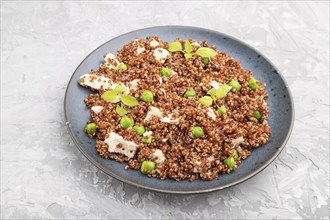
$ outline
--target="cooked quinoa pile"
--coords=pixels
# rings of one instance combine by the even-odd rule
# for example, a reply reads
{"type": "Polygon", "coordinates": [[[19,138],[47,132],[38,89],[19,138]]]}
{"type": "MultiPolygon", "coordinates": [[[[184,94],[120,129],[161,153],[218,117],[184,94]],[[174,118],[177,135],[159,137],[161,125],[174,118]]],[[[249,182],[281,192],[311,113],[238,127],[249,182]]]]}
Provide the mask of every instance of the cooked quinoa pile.
{"type": "Polygon", "coordinates": [[[86,126],[85,131],[92,138],[96,138],[96,148],[101,157],[113,159],[119,162],[127,162],[125,169],[141,170],[143,174],[161,179],[170,178],[179,181],[185,179],[193,181],[199,178],[203,180],[213,180],[220,174],[230,173],[240,165],[241,161],[251,155],[251,149],[255,148],[267,143],[271,132],[267,122],[268,114],[267,94],[265,90],[265,85],[253,77],[251,71],[242,69],[239,61],[234,59],[224,52],[218,51],[215,46],[208,45],[206,41],[201,42],[177,39],[171,43],[166,42],[155,36],[150,36],[145,39],[137,39],[123,46],[121,50],[117,51],[117,55],[105,54],[104,61],[97,70],[81,76],[79,84],[97,93],[89,95],[84,101],[90,110],[91,117],[86,126]]]}

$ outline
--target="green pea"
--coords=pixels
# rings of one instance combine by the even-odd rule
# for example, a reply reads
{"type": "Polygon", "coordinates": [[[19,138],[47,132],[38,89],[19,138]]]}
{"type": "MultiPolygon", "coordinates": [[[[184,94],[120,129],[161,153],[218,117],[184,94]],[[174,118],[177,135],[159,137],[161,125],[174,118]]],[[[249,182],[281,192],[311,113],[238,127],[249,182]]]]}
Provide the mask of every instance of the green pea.
{"type": "Polygon", "coordinates": [[[150,135],[146,137],[143,137],[142,139],[142,143],[146,144],[150,144],[152,140],[152,136],[150,135]]]}
{"type": "Polygon", "coordinates": [[[120,123],[124,129],[128,128],[132,126],[133,126],[134,123],[133,119],[132,119],[127,116],[123,116],[121,120],[120,119],[120,123]]]}
{"type": "Polygon", "coordinates": [[[89,123],[85,126],[87,127],[85,128],[87,133],[90,134],[92,134],[96,131],[97,127],[96,123],[89,123]]]}
{"type": "Polygon", "coordinates": [[[153,94],[150,90],[146,90],[142,93],[141,97],[144,102],[152,102],[154,98],[153,94]]]}
{"type": "Polygon", "coordinates": [[[171,71],[167,68],[166,67],[162,67],[161,71],[160,71],[163,76],[168,77],[171,75],[171,71]]]}
{"type": "Polygon", "coordinates": [[[208,57],[204,57],[203,59],[203,63],[206,67],[209,63],[209,58],[208,57]]]}
{"type": "Polygon", "coordinates": [[[136,132],[138,135],[142,136],[143,134],[144,132],[145,134],[145,129],[143,125],[139,126],[135,125],[137,126],[134,126],[133,128],[136,132]]]}
{"type": "Polygon", "coordinates": [[[235,149],[233,149],[233,154],[235,159],[237,159],[239,156],[238,151],[235,149]]]}
{"type": "Polygon", "coordinates": [[[218,113],[222,115],[225,114],[226,114],[226,108],[223,104],[219,109],[218,107],[218,113]]]}
{"type": "Polygon", "coordinates": [[[253,90],[259,89],[257,88],[259,87],[256,80],[257,79],[251,78],[248,83],[249,87],[253,90]]]}
{"type": "Polygon", "coordinates": [[[236,164],[235,159],[232,157],[227,157],[224,161],[224,162],[227,166],[229,169],[235,168],[234,167],[236,164]]]}
{"type": "Polygon", "coordinates": [[[253,110],[253,114],[256,119],[260,119],[262,115],[260,112],[261,111],[255,110],[253,110]]]}
{"type": "Polygon", "coordinates": [[[198,138],[204,135],[203,129],[201,127],[197,126],[196,126],[192,128],[192,133],[195,138],[198,138]]]}
{"type": "Polygon", "coordinates": [[[151,161],[144,161],[141,166],[141,173],[145,174],[152,173],[150,172],[154,171],[155,167],[155,162],[151,161]]]}
{"type": "Polygon", "coordinates": [[[123,69],[123,70],[127,70],[127,65],[123,63],[120,63],[117,67],[117,69],[115,70],[119,71],[123,69]]]}
{"type": "Polygon", "coordinates": [[[189,90],[188,89],[185,93],[185,97],[191,97],[196,95],[198,93],[193,89],[189,90]]]}
{"type": "Polygon", "coordinates": [[[241,86],[237,80],[232,80],[229,84],[234,90],[239,91],[240,91],[241,86]]]}

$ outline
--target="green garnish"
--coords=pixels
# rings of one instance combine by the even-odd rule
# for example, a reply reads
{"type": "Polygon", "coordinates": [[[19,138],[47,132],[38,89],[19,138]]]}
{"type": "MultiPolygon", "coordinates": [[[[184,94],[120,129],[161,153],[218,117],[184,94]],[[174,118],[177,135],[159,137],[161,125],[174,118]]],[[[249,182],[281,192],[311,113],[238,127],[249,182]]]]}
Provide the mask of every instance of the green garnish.
{"type": "Polygon", "coordinates": [[[132,119],[127,116],[123,116],[121,120],[120,119],[120,123],[124,129],[128,128],[132,126],[133,126],[134,123],[133,119],[132,119]]]}
{"type": "Polygon", "coordinates": [[[216,96],[217,98],[221,98],[225,97],[230,90],[231,88],[229,85],[225,84],[223,85],[222,85],[218,88],[216,92],[216,96]]]}
{"type": "Polygon", "coordinates": [[[258,87],[257,80],[253,78],[251,78],[248,83],[249,87],[253,90],[254,90],[258,89],[259,85],[258,87]]]}
{"type": "Polygon", "coordinates": [[[219,114],[224,115],[222,114],[226,114],[226,108],[223,104],[222,106],[218,108],[218,110],[219,114]]]}
{"type": "Polygon", "coordinates": [[[152,92],[150,90],[147,90],[143,91],[143,92],[141,96],[141,99],[145,102],[152,102],[154,97],[152,92]]]}
{"type": "Polygon", "coordinates": [[[94,133],[96,131],[97,127],[96,123],[89,123],[85,126],[87,127],[85,128],[87,133],[90,134],[94,133]]]}
{"type": "Polygon", "coordinates": [[[254,117],[257,119],[260,119],[262,115],[260,112],[261,111],[255,110],[253,110],[254,117]]]}
{"type": "Polygon", "coordinates": [[[162,67],[161,71],[160,71],[163,76],[168,77],[171,75],[171,71],[166,67],[162,67]]]}
{"type": "Polygon", "coordinates": [[[192,54],[186,53],[184,55],[186,59],[188,59],[192,57],[192,54]]]}
{"type": "Polygon", "coordinates": [[[150,144],[152,140],[152,136],[150,135],[146,137],[143,137],[142,139],[142,143],[146,144],[150,144]]]}
{"type": "Polygon", "coordinates": [[[117,105],[116,108],[116,112],[121,116],[123,116],[127,114],[127,110],[119,105],[117,105]]]}
{"type": "Polygon", "coordinates": [[[145,133],[145,129],[143,125],[139,126],[135,125],[137,126],[134,126],[133,128],[139,136],[141,136],[145,133]]]}
{"type": "Polygon", "coordinates": [[[198,93],[193,89],[189,90],[188,89],[185,93],[185,97],[191,97],[196,95],[198,93]]]}
{"type": "Polygon", "coordinates": [[[123,63],[120,63],[117,67],[117,69],[115,70],[119,71],[123,69],[123,70],[127,70],[127,65],[123,63]]]}
{"type": "Polygon", "coordinates": [[[235,168],[234,167],[236,164],[235,159],[232,157],[227,157],[224,161],[224,162],[227,166],[229,169],[235,168]]]}
{"type": "Polygon", "coordinates": [[[229,82],[229,84],[232,88],[233,89],[237,91],[240,91],[241,87],[241,86],[237,80],[231,80],[233,81],[229,82]]]}
{"type": "Polygon", "coordinates": [[[217,52],[210,48],[206,47],[203,47],[199,48],[196,52],[196,54],[203,57],[207,57],[208,58],[213,57],[217,55],[217,52]]]}
{"type": "Polygon", "coordinates": [[[213,100],[216,101],[216,91],[218,91],[214,88],[210,89],[207,93],[209,95],[210,95],[213,100]]]}
{"type": "Polygon", "coordinates": [[[180,42],[176,41],[172,42],[171,44],[169,44],[167,49],[171,52],[177,52],[182,51],[182,46],[180,42]]]}
{"type": "Polygon", "coordinates": [[[235,159],[237,159],[239,156],[238,151],[235,149],[233,149],[233,154],[235,159]]]}
{"type": "MultiPolygon", "coordinates": [[[[182,52],[184,53],[184,57],[187,59],[192,57],[192,46],[188,39],[185,42],[185,51],[182,50],[182,46],[180,42],[179,41],[175,41],[169,44],[167,49],[171,52],[182,52]]],[[[214,50],[210,48],[206,47],[200,47],[196,52],[196,54],[203,57],[204,58],[207,58],[207,60],[205,59],[203,61],[205,65],[208,65],[209,61],[209,58],[217,55],[217,52],[214,50]]]]}
{"type": "Polygon", "coordinates": [[[140,169],[141,173],[146,174],[148,174],[152,172],[153,170],[154,172],[155,166],[155,162],[151,161],[144,161],[142,164],[140,169]]]}
{"type": "Polygon", "coordinates": [[[203,63],[206,67],[209,63],[209,58],[205,57],[203,59],[203,63]]]}
{"type": "Polygon", "coordinates": [[[193,57],[192,56],[191,51],[192,53],[192,46],[188,40],[185,42],[185,54],[184,55],[186,59],[193,57]]]}
{"type": "Polygon", "coordinates": [[[108,102],[115,102],[117,98],[117,92],[113,91],[114,90],[109,90],[102,94],[101,98],[102,96],[102,100],[103,99],[108,102]]]}
{"type": "Polygon", "coordinates": [[[192,52],[192,46],[188,40],[185,42],[185,52],[189,54],[192,52]]]}
{"type": "Polygon", "coordinates": [[[205,96],[201,98],[197,101],[202,105],[205,106],[211,106],[212,104],[213,99],[209,96],[205,96]]]}
{"type": "Polygon", "coordinates": [[[128,106],[135,106],[139,105],[139,103],[136,98],[130,95],[124,95],[126,96],[122,96],[121,99],[122,103],[128,106]]]}
{"type": "Polygon", "coordinates": [[[114,89],[114,91],[118,94],[125,92],[127,88],[123,85],[117,85],[114,89]]]}
{"type": "Polygon", "coordinates": [[[196,126],[192,128],[192,133],[195,138],[198,138],[204,135],[203,129],[201,127],[197,126],[196,126]]]}
{"type": "Polygon", "coordinates": [[[210,89],[207,93],[207,94],[213,96],[211,95],[216,95],[217,90],[214,88],[210,89]]]}

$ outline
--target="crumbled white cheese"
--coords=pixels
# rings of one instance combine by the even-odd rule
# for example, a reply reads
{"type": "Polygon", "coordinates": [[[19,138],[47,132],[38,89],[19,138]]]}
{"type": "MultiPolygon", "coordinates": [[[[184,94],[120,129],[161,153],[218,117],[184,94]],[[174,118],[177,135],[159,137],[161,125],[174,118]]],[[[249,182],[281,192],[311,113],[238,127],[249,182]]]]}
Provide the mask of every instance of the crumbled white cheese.
{"type": "Polygon", "coordinates": [[[199,173],[201,171],[201,167],[199,166],[201,166],[201,162],[198,160],[196,160],[194,164],[193,172],[195,173],[199,173]]]}
{"type": "Polygon", "coordinates": [[[220,87],[220,83],[216,82],[217,81],[212,81],[211,84],[212,87],[216,89],[218,89],[220,87]]]}
{"type": "Polygon", "coordinates": [[[142,134],[144,135],[142,136],[146,137],[152,135],[153,132],[152,131],[148,131],[142,134]]]}
{"type": "Polygon", "coordinates": [[[265,100],[264,100],[262,105],[265,106],[267,106],[267,104],[265,100]]]}
{"type": "Polygon", "coordinates": [[[239,137],[235,139],[232,140],[232,143],[235,145],[233,146],[237,146],[241,144],[244,140],[245,139],[241,136],[242,137],[239,137]]]}
{"type": "Polygon", "coordinates": [[[215,159],[213,155],[212,155],[207,158],[206,159],[204,163],[203,163],[198,159],[195,160],[193,164],[194,164],[193,172],[196,173],[200,173],[202,171],[203,167],[207,166],[209,169],[211,166],[211,161],[212,163],[215,159]]]}
{"type": "Polygon", "coordinates": [[[150,157],[149,158],[155,162],[159,164],[163,163],[166,159],[165,155],[164,154],[161,150],[157,149],[150,155],[150,157]]]}
{"type": "Polygon", "coordinates": [[[195,160],[195,165],[197,166],[201,165],[201,162],[197,160],[196,162],[195,160]]]}
{"type": "MultiPolygon", "coordinates": [[[[116,57],[114,54],[110,53],[109,53],[105,56],[104,61],[107,62],[108,60],[109,59],[116,59],[116,57]]],[[[119,63],[119,62],[118,61],[118,63],[119,63]]]]}
{"type": "Polygon", "coordinates": [[[133,42],[133,45],[137,45],[136,54],[137,55],[138,55],[144,52],[145,50],[145,49],[142,45],[142,48],[139,43],[140,40],[139,39],[135,39],[133,42]]]}
{"type": "MultiPolygon", "coordinates": [[[[110,87],[109,88],[109,89],[113,90],[117,87],[116,86],[120,85],[116,83],[112,83],[110,87]]],[[[125,86],[122,84],[121,84],[121,85],[125,86]]],[[[126,86],[125,87],[126,89],[126,86]]]]}
{"type": "Polygon", "coordinates": [[[166,94],[166,90],[162,88],[160,88],[160,92],[161,91],[164,93],[162,94],[166,94]]]}
{"type": "Polygon", "coordinates": [[[164,63],[167,58],[170,54],[169,51],[165,50],[167,49],[160,48],[156,48],[158,49],[153,50],[153,55],[155,58],[157,60],[162,63],[164,63]]]}
{"type": "Polygon", "coordinates": [[[138,145],[135,143],[131,141],[128,141],[124,140],[124,138],[116,133],[112,132],[110,132],[109,135],[104,141],[108,146],[108,151],[110,152],[123,154],[129,158],[132,158],[134,155],[136,151],[138,145]],[[123,145],[119,147],[116,146],[119,144],[123,145]]]}
{"type": "Polygon", "coordinates": [[[207,111],[207,115],[211,118],[213,119],[211,120],[215,120],[216,118],[216,116],[212,108],[208,107],[207,111]]]}
{"type": "MultiPolygon", "coordinates": [[[[89,87],[93,89],[97,90],[101,89],[101,87],[105,90],[114,90],[116,86],[121,85],[125,87],[126,89],[123,94],[125,95],[129,94],[130,90],[130,89],[137,90],[139,79],[136,79],[130,82],[131,86],[130,88],[122,83],[116,84],[118,83],[113,83],[109,78],[101,76],[94,74],[86,74],[82,76],[81,76],[79,81],[79,84],[85,87],[89,87]]],[[[112,103],[115,103],[119,101],[120,97],[119,95],[116,100],[112,103]]]]}
{"type": "Polygon", "coordinates": [[[110,69],[117,69],[117,68],[120,63],[114,54],[108,53],[104,59],[105,63],[106,66],[110,69]],[[109,58],[112,62],[111,63],[109,62],[109,58]],[[114,60],[115,65],[113,64],[112,63],[114,60]]]}
{"type": "Polygon", "coordinates": [[[138,46],[136,52],[137,56],[138,55],[144,52],[145,50],[145,48],[143,47],[138,46]]]}
{"type": "Polygon", "coordinates": [[[172,115],[174,114],[169,114],[169,115],[160,119],[162,122],[172,124],[179,124],[180,118],[172,119],[172,115]]]}
{"type": "Polygon", "coordinates": [[[201,47],[201,45],[196,41],[194,41],[190,44],[193,46],[197,47],[201,47]]]}
{"type": "Polygon", "coordinates": [[[213,155],[211,155],[211,156],[207,158],[208,162],[213,162],[215,159],[213,155]]]}
{"type": "Polygon", "coordinates": [[[165,142],[169,139],[165,138],[161,140],[163,141],[161,142],[165,142]]]}
{"type": "Polygon", "coordinates": [[[171,69],[170,68],[171,75],[177,75],[179,74],[175,71],[171,69]]]}
{"type": "Polygon", "coordinates": [[[79,84],[85,87],[89,87],[93,89],[98,90],[102,87],[103,89],[107,89],[111,88],[112,84],[109,78],[108,78],[94,74],[86,74],[82,76],[81,75],[79,82],[79,84]]]}
{"type": "Polygon", "coordinates": [[[103,107],[104,106],[94,106],[90,109],[97,114],[98,114],[102,111],[103,107]]]}
{"type": "Polygon", "coordinates": [[[153,41],[150,41],[150,45],[151,47],[155,47],[159,46],[159,42],[155,40],[151,40],[153,41]]]}
{"type": "Polygon", "coordinates": [[[150,121],[154,115],[155,116],[161,118],[162,118],[162,113],[159,108],[153,107],[151,107],[147,114],[146,119],[145,117],[144,121],[150,121]]]}
{"type": "Polygon", "coordinates": [[[164,117],[163,118],[162,113],[159,108],[153,107],[151,107],[147,114],[146,119],[145,117],[144,121],[149,121],[151,120],[153,116],[155,116],[161,119],[159,120],[165,123],[176,124],[178,124],[180,120],[180,118],[172,119],[172,115],[174,114],[169,114],[168,116],[164,117]]]}
{"type": "Polygon", "coordinates": [[[135,90],[139,89],[138,88],[138,82],[141,80],[137,79],[132,80],[131,82],[129,82],[131,86],[130,89],[135,90]]]}
{"type": "Polygon", "coordinates": [[[163,77],[159,76],[159,81],[161,85],[163,81],[162,82],[162,78],[163,77]]]}

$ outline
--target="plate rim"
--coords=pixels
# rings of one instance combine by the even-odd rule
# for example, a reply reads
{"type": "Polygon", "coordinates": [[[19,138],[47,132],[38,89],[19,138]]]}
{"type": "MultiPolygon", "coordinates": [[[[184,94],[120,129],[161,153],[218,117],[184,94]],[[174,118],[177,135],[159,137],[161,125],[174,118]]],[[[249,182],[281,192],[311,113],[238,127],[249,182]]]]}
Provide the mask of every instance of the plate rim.
{"type": "Polygon", "coordinates": [[[258,174],[271,164],[279,155],[282,151],[286,145],[291,135],[294,126],[295,112],[293,97],[286,81],[282,74],[276,66],[262,53],[258,50],[248,44],[237,38],[222,32],[200,27],[195,26],[179,25],[164,25],[160,26],[152,26],[127,32],[111,39],[105,42],[96,48],[87,55],[80,63],[75,69],[71,76],[66,88],[64,96],[64,108],[65,124],[73,142],[80,152],[84,155],[86,159],[99,169],[108,175],[118,180],[131,185],[135,186],[139,188],[145,189],[157,192],[173,194],[195,194],[206,193],[220,190],[231,187],[244,182],[258,174]],[[234,182],[223,185],[224,186],[214,187],[210,189],[194,190],[185,191],[175,190],[159,189],[147,186],[130,181],[117,175],[106,169],[97,161],[86,152],[75,137],[68,120],[67,111],[67,97],[69,86],[71,83],[76,72],[85,60],[92,54],[104,45],[111,41],[124,36],[138,31],[142,31],[150,29],[156,29],[159,28],[185,28],[198,29],[196,30],[222,35],[228,38],[238,42],[252,50],[260,55],[275,69],[282,80],[288,92],[291,108],[291,118],[289,130],[284,140],[283,144],[279,147],[274,155],[258,169],[255,170],[251,173],[245,177],[238,180],[234,182]]]}

